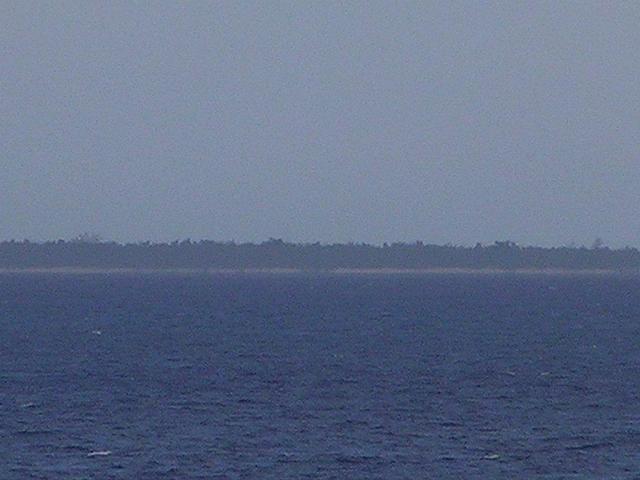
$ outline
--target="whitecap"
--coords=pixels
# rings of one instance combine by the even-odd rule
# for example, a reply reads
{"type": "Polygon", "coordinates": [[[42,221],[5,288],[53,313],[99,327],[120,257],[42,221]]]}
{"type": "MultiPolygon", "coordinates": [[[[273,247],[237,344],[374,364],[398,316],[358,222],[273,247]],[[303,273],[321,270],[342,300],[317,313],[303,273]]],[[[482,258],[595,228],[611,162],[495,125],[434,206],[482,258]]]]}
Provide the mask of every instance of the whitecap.
{"type": "Polygon", "coordinates": [[[109,450],[104,450],[100,451],[94,451],[87,454],[87,457],[99,457],[111,455],[112,452],[109,450]]]}
{"type": "Polygon", "coordinates": [[[500,455],[496,454],[488,454],[483,457],[483,459],[488,460],[496,460],[500,458],[500,455]]]}

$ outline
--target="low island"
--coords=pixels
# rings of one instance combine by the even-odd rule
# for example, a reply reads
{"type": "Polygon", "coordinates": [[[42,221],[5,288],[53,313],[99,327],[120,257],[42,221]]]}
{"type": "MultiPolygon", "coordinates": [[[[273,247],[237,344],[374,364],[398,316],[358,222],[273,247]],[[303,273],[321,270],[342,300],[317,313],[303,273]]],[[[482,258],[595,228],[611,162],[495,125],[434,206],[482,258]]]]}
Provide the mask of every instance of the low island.
{"type": "Polygon", "coordinates": [[[276,238],[260,243],[243,243],[187,240],[168,243],[153,243],[149,242],[129,243],[108,242],[86,237],[44,242],[12,241],[0,242],[0,271],[124,271],[269,271],[292,272],[304,271],[335,272],[469,272],[640,272],[640,251],[635,248],[612,249],[597,243],[590,247],[549,247],[521,246],[511,241],[500,241],[489,245],[461,246],[427,244],[422,242],[375,245],[360,243],[330,244],[312,243],[290,243],[276,238]]]}

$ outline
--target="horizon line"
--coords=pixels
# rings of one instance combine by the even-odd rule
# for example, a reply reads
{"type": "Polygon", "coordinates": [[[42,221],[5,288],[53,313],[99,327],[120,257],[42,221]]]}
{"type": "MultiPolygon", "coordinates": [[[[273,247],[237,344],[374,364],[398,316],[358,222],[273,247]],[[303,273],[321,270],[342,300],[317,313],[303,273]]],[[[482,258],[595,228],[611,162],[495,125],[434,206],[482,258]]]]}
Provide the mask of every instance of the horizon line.
{"type": "Polygon", "coordinates": [[[396,240],[379,243],[362,241],[338,241],[334,242],[310,241],[294,241],[281,238],[268,237],[266,240],[258,241],[217,240],[208,238],[193,239],[189,237],[167,241],[141,240],[122,241],[105,239],[99,235],[83,234],[67,239],[60,238],[56,239],[38,240],[9,238],[0,240],[0,244],[34,244],[38,245],[53,244],[115,245],[124,246],[130,245],[141,246],[174,246],[184,244],[211,244],[242,246],[256,246],[274,244],[293,246],[320,246],[324,247],[337,246],[356,246],[378,248],[403,247],[421,247],[462,248],[466,249],[495,247],[510,248],[533,248],[549,250],[553,249],[624,250],[639,250],[636,246],[627,245],[619,247],[611,247],[607,245],[598,237],[589,246],[572,242],[568,244],[544,246],[533,244],[524,244],[509,240],[495,240],[491,243],[481,242],[475,242],[475,244],[453,243],[432,243],[421,240],[406,241],[396,240]]]}

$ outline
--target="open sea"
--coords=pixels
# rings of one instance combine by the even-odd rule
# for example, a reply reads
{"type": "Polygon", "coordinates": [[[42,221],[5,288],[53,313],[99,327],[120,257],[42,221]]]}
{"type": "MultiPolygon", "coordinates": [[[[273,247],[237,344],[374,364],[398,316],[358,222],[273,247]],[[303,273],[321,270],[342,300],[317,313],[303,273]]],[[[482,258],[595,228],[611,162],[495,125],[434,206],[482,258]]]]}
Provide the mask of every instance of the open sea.
{"type": "Polygon", "coordinates": [[[232,274],[0,274],[0,480],[217,479],[625,479],[640,478],[640,277],[619,275],[463,274],[380,275],[232,274]]]}

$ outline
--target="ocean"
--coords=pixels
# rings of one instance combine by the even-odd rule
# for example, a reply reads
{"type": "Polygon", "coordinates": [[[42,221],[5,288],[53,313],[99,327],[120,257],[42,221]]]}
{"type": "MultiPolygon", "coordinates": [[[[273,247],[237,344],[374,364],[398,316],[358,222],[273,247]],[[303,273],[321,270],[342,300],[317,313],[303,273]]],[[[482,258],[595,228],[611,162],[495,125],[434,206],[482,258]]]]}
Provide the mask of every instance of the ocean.
{"type": "Polygon", "coordinates": [[[628,275],[460,274],[383,275],[279,274],[11,274],[0,274],[0,480],[150,479],[514,479],[616,479],[637,478],[640,469],[640,277],[628,275]]]}

